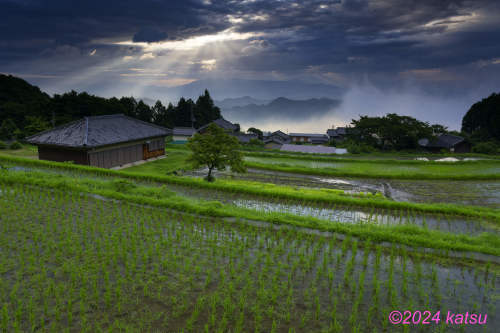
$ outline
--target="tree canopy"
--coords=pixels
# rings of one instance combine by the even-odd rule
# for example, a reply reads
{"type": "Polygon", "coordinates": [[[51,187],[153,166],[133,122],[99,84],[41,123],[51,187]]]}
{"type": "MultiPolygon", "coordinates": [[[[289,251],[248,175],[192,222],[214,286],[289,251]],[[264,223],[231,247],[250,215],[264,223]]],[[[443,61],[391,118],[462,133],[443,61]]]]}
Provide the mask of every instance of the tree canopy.
{"type": "Polygon", "coordinates": [[[252,127],[250,127],[247,131],[247,133],[253,133],[257,135],[259,140],[262,140],[263,138],[263,134],[262,130],[252,127]]]}
{"type": "Polygon", "coordinates": [[[243,158],[242,154],[239,150],[240,146],[238,140],[233,136],[228,135],[221,127],[211,123],[203,134],[196,133],[193,137],[188,139],[187,147],[193,152],[189,159],[195,168],[204,167],[208,167],[208,173],[205,179],[209,181],[213,181],[212,171],[215,169],[220,170],[224,170],[228,165],[233,172],[246,172],[243,162],[243,158]]]}
{"type": "Polygon", "coordinates": [[[349,137],[353,140],[360,143],[366,144],[383,149],[392,149],[397,150],[418,148],[418,139],[427,138],[432,139],[438,134],[442,134],[441,132],[446,131],[446,128],[440,125],[431,125],[408,116],[402,116],[392,113],[382,117],[377,117],[361,116],[359,120],[352,120],[353,127],[349,128],[349,137]]]}
{"type": "Polygon", "coordinates": [[[462,121],[462,131],[470,135],[472,139],[484,141],[493,140],[500,141],[500,93],[493,93],[493,94],[477,103],[473,104],[464,117],[462,121]]]}

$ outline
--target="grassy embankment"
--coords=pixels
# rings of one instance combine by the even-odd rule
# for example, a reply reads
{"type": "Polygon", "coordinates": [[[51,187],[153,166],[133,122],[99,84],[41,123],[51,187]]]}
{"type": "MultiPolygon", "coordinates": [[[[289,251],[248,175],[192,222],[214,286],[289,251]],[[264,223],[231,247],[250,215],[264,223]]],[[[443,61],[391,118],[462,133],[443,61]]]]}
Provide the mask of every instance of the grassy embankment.
{"type": "Polygon", "coordinates": [[[268,159],[287,159],[307,161],[337,162],[342,163],[350,162],[361,163],[375,163],[388,164],[386,163],[405,165],[426,165],[437,163],[435,160],[447,157],[454,157],[460,160],[452,163],[455,165],[475,163],[481,162],[484,163],[500,163],[500,156],[490,156],[478,154],[456,154],[452,155],[438,154],[430,154],[425,156],[419,155],[392,154],[378,155],[365,154],[361,155],[343,155],[321,154],[294,153],[292,152],[257,152],[252,151],[244,153],[246,157],[251,157],[268,159]],[[426,157],[429,161],[421,160],[416,160],[417,157],[426,157]],[[464,161],[465,158],[470,158],[470,160],[464,161]]]}
{"type": "Polygon", "coordinates": [[[389,242],[402,244],[413,247],[423,247],[444,250],[469,251],[496,255],[500,255],[500,239],[497,235],[485,233],[478,236],[456,235],[439,231],[431,230],[412,225],[401,225],[385,226],[366,224],[355,224],[351,225],[312,218],[280,213],[267,213],[221,204],[220,202],[195,200],[175,195],[168,188],[156,187],[138,186],[131,182],[116,181],[106,181],[48,174],[41,172],[20,172],[2,171],[0,175],[0,182],[6,185],[22,184],[44,188],[50,188],[66,191],[90,193],[126,202],[173,209],[200,215],[219,217],[233,217],[241,219],[261,221],[340,233],[378,242],[389,242]]]}
{"type": "Polygon", "coordinates": [[[342,190],[326,189],[306,189],[255,182],[232,180],[221,180],[211,183],[196,178],[140,173],[134,173],[120,170],[120,171],[63,163],[35,160],[6,156],[0,156],[0,164],[9,165],[17,165],[29,167],[71,171],[72,172],[90,175],[121,178],[137,181],[154,182],[158,184],[170,184],[231,193],[239,193],[253,195],[264,198],[291,200],[307,203],[325,203],[357,207],[376,208],[435,214],[444,214],[466,216],[482,219],[488,219],[494,221],[500,221],[500,211],[495,209],[480,207],[445,204],[428,204],[390,201],[378,195],[367,194],[356,197],[346,194],[342,190]]]}
{"type": "Polygon", "coordinates": [[[500,180],[500,161],[484,161],[448,162],[400,161],[389,160],[385,161],[343,161],[330,159],[299,157],[301,158],[279,157],[256,157],[248,156],[245,163],[247,167],[251,168],[282,172],[323,176],[392,179],[418,179],[425,180],[432,179],[455,180],[500,180]]]}
{"type": "Polygon", "coordinates": [[[303,156],[311,158],[318,157],[330,157],[340,159],[347,159],[362,160],[367,159],[375,160],[379,159],[394,160],[413,160],[418,157],[425,157],[429,159],[438,159],[448,157],[455,157],[459,159],[466,158],[500,159],[500,154],[494,155],[475,153],[454,153],[450,152],[442,153],[436,153],[412,151],[390,151],[384,152],[384,151],[368,153],[356,154],[347,153],[345,154],[325,154],[284,151],[277,149],[267,149],[259,147],[242,146],[242,150],[246,155],[255,154],[261,154],[269,156],[289,156],[294,157],[299,156],[303,156]]]}

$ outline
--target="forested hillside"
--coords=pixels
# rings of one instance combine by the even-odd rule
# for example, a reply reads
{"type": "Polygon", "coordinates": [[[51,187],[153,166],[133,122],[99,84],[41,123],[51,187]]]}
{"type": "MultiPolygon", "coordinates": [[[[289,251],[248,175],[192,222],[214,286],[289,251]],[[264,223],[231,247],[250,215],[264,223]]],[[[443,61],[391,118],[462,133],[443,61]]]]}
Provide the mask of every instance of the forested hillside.
{"type": "Polygon", "coordinates": [[[166,107],[158,100],[154,106],[149,106],[141,100],[137,101],[134,97],[106,98],[90,95],[85,92],[79,93],[72,91],[59,95],[50,96],[36,87],[21,79],[12,76],[0,75],[0,140],[20,139],[38,132],[87,116],[122,113],[135,118],[170,128],[176,126],[191,126],[193,121],[196,128],[204,125],[220,117],[220,109],[215,106],[207,90],[195,101],[188,99],[181,98],[176,106],[170,103],[166,107]]]}

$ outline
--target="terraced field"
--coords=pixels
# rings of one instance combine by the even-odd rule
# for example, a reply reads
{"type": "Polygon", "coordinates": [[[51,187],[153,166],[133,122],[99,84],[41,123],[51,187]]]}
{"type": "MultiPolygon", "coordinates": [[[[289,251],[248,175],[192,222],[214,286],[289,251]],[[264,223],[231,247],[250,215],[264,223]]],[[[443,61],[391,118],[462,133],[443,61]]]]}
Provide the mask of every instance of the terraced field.
{"type": "MultiPolygon", "coordinates": [[[[200,172],[169,175],[184,167],[185,152],[178,152],[167,169],[168,157],[130,170],[114,171],[12,157],[0,157],[0,278],[0,330],[8,332],[36,331],[45,332],[116,332],[376,332],[437,331],[496,332],[500,324],[498,317],[500,270],[500,213],[493,194],[491,203],[482,206],[462,204],[481,202],[481,195],[496,192],[495,183],[481,194],[458,200],[417,200],[411,185],[420,179],[323,178],[337,180],[328,182],[313,174],[275,173],[258,169],[239,178],[227,173],[219,173],[217,182],[207,183],[196,177],[200,172]],[[388,316],[395,310],[423,315],[440,313],[440,318],[425,324],[392,324],[388,316]],[[482,314],[483,324],[446,323],[447,312],[482,314]],[[405,190],[413,195],[404,201],[385,195],[405,190]]],[[[484,188],[478,180],[440,180],[461,189],[477,182],[477,189],[484,188]]],[[[419,187],[420,195],[425,197],[426,187],[419,187]]],[[[457,174],[468,174],[463,168],[457,174]]]]}

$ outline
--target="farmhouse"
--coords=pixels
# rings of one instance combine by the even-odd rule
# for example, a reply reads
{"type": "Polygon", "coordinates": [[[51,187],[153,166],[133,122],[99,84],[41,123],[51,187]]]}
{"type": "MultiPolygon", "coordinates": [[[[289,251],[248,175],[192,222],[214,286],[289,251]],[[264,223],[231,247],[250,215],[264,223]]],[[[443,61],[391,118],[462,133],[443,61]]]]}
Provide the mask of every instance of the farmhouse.
{"type": "Polygon", "coordinates": [[[279,130],[271,133],[269,132],[265,133],[263,140],[264,144],[265,144],[264,147],[268,149],[280,149],[280,147],[284,144],[290,143],[292,141],[291,140],[290,136],[286,134],[279,130]]]}
{"type": "Polygon", "coordinates": [[[298,133],[290,133],[289,135],[293,143],[304,143],[319,144],[323,144],[328,142],[329,140],[328,136],[325,134],[320,134],[298,133]]]}
{"type": "Polygon", "coordinates": [[[342,141],[345,139],[347,132],[347,128],[345,127],[338,127],[334,129],[329,129],[327,130],[327,134],[330,140],[342,141]]]}
{"type": "Polygon", "coordinates": [[[207,127],[212,123],[223,129],[226,133],[233,136],[237,138],[240,143],[249,143],[253,139],[258,139],[258,135],[251,133],[246,134],[241,132],[240,133],[240,129],[239,125],[231,123],[231,122],[223,118],[220,118],[215,120],[210,123],[203,126],[198,129],[198,133],[204,133],[207,127]]]}
{"type": "Polygon", "coordinates": [[[225,130],[226,132],[230,133],[234,133],[239,131],[239,127],[238,126],[223,118],[219,118],[199,128],[198,131],[200,133],[204,133],[208,126],[213,123],[214,124],[225,130]]]}
{"type": "Polygon", "coordinates": [[[191,127],[174,127],[173,130],[173,138],[172,138],[174,143],[185,143],[191,137],[196,133],[196,129],[195,129],[191,127]]]}
{"type": "Polygon", "coordinates": [[[111,115],[87,117],[29,137],[27,141],[38,146],[39,159],[62,162],[69,161],[79,164],[106,168],[110,168],[141,160],[146,160],[153,157],[165,155],[165,137],[172,134],[171,130],[119,114],[111,115]]]}
{"type": "Polygon", "coordinates": [[[442,150],[446,150],[450,152],[461,153],[467,153],[471,151],[471,144],[467,142],[464,138],[459,136],[448,134],[442,134],[435,141],[431,141],[425,138],[418,141],[418,144],[430,152],[434,152],[438,153],[442,150]]]}

